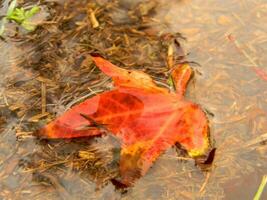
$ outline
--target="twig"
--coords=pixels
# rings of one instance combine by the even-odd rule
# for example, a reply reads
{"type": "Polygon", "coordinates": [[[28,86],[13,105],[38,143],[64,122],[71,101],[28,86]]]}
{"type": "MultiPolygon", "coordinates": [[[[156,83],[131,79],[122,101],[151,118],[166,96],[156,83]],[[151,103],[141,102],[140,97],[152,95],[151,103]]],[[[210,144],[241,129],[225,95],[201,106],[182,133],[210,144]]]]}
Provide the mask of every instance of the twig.
{"type": "Polygon", "coordinates": [[[208,172],[206,176],[205,180],[202,185],[199,191],[200,195],[202,196],[204,193],[206,186],[208,183],[210,176],[210,172],[208,172]]]}
{"type": "Polygon", "coordinates": [[[263,142],[267,141],[267,133],[265,133],[259,136],[254,139],[253,139],[245,144],[244,147],[246,148],[260,143],[263,142]]]}
{"type": "Polygon", "coordinates": [[[251,62],[251,65],[252,63],[254,67],[259,67],[258,65],[250,56],[244,49],[242,49],[240,44],[234,36],[230,35],[229,34],[228,38],[231,42],[232,41],[238,50],[251,62]]]}
{"type": "Polygon", "coordinates": [[[267,175],[264,175],[262,179],[261,183],[253,199],[254,200],[260,200],[260,198],[262,194],[262,192],[263,192],[265,187],[267,183],[267,175]]]}
{"type": "Polygon", "coordinates": [[[37,122],[41,119],[46,117],[50,114],[47,112],[39,114],[38,114],[28,119],[29,122],[37,122]]]}
{"type": "Polygon", "coordinates": [[[172,69],[173,68],[174,60],[174,51],[172,43],[170,45],[169,43],[167,57],[167,62],[169,69],[172,69]]]}
{"type": "Polygon", "coordinates": [[[42,114],[46,113],[46,85],[43,81],[41,84],[41,103],[42,101],[41,106],[42,110],[42,114]]]}
{"type": "Polygon", "coordinates": [[[98,93],[103,91],[104,90],[99,90],[93,91],[93,90],[89,88],[90,92],[90,93],[75,100],[69,103],[66,107],[65,111],[72,107],[72,106],[78,102],[79,102],[85,99],[97,94],[98,93]]]}
{"type": "Polygon", "coordinates": [[[89,9],[90,19],[91,23],[93,28],[95,28],[99,27],[99,23],[95,15],[95,12],[91,9],[89,9]]]}
{"type": "Polygon", "coordinates": [[[6,106],[10,106],[9,105],[6,95],[5,96],[4,91],[2,94],[4,102],[5,102],[6,106]]]}
{"type": "Polygon", "coordinates": [[[66,189],[59,181],[57,177],[51,174],[47,173],[42,173],[41,175],[47,178],[48,178],[51,183],[55,188],[58,194],[61,198],[61,199],[66,200],[71,199],[71,197],[67,190],[66,189]]]}

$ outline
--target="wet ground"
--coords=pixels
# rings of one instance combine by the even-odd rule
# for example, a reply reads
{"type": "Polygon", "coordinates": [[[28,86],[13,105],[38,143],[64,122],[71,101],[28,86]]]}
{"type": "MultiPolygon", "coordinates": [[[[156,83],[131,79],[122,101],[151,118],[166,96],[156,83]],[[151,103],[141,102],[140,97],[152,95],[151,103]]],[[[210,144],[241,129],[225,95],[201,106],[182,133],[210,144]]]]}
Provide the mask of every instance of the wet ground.
{"type": "MultiPolygon", "coordinates": [[[[91,1],[58,1],[41,1],[41,12],[35,19],[39,26],[35,32],[29,33],[13,23],[7,24],[0,46],[0,199],[159,199],[253,199],[263,176],[267,174],[266,154],[267,122],[267,84],[266,79],[267,67],[267,59],[265,55],[267,50],[267,2],[263,0],[222,1],[218,0],[203,1],[191,0],[152,3],[122,0],[117,2],[100,0],[95,4],[91,1]],[[184,52],[176,52],[178,61],[188,60],[199,64],[192,64],[196,73],[188,88],[187,98],[201,105],[209,114],[211,134],[217,149],[212,169],[204,173],[192,159],[179,154],[174,148],[167,151],[154,165],[146,175],[138,180],[134,186],[125,191],[117,190],[110,180],[118,175],[110,151],[113,147],[108,137],[89,140],[77,140],[41,141],[34,136],[34,131],[73,105],[95,94],[110,88],[110,80],[96,69],[87,55],[93,52],[98,52],[113,62],[123,67],[139,69],[148,73],[164,87],[168,87],[166,61],[167,48],[170,42],[160,36],[168,33],[176,37],[181,44],[184,52]],[[99,27],[93,27],[91,15],[93,11],[99,23],[99,27]],[[177,33],[181,33],[186,40],[182,39],[177,33]]],[[[9,1],[1,1],[0,16],[5,14],[9,1]]],[[[22,6],[36,5],[37,1],[20,1],[22,6]]],[[[267,199],[266,187],[261,199],[267,199]]]]}

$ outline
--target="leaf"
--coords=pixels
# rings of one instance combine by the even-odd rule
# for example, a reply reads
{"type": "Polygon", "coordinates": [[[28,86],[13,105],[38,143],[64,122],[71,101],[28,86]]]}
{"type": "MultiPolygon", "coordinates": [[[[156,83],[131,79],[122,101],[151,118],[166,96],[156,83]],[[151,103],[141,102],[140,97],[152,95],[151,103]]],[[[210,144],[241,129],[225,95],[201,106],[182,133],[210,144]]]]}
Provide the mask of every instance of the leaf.
{"type": "Polygon", "coordinates": [[[258,76],[263,80],[267,81],[267,73],[264,71],[265,70],[258,67],[253,67],[253,69],[258,76]]]}
{"type": "Polygon", "coordinates": [[[206,116],[199,106],[191,102],[184,100],[181,94],[183,94],[188,76],[183,76],[185,70],[180,70],[180,65],[174,75],[175,84],[180,91],[176,93],[170,93],[167,89],[159,87],[155,84],[151,77],[141,71],[121,69],[100,57],[93,57],[94,62],[106,75],[111,76],[115,85],[114,89],[97,95],[75,106],[58,118],[47,125],[39,131],[39,135],[48,138],[70,138],[94,136],[102,134],[113,134],[121,140],[122,147],[120,159],[120,166],[121,182],[127,185],[131,185],[136,179],[145,174],[150,167],[160,154],[173,145],[178,142],[183,148],[187,150],[189,155],[193,157],[202,155],[206,153],[209,147],[208,130],[208,122],[206,116]]]}
{"type": "Polygon", "coordinates": [[[34,23],[30,22],[29,23],[26,19],[26,21],[23,21],[21,25],[22,27],[28,31],[34,31],[36,29],[36,25],[34,23]]]}
{"type": "Polygon", "coordinates": [[[31,8],[31,10],[25,12],[25,19],[27,20],[32,17],[40,11],[40,7],[36,6],[35,6],[31,8]]]}
{"type": "Polygon", "coordinates": [[[173,71],[172,70],[171,77],[172,77],[175,88],[178,95],[183,96],[185,92],[186,88],[188,82],[192,76],[192,71],[191,67],[187,64],[186,63],[184,64],[178,64],[173,71]]]}
{"type": "Polygon", "coordinates": [[[153,91],[160,91],[168,93],[169,92],[165,89],[159,87],[155,84],[150,76],[143,72],[134,70],[127,70],[120,68],[116,66],[104,59],[100,57],[93,57],[93,59],[96,64],[104,73],[112,78],[115,86],[120,87],[131,87],[140,88],[153,91]]]}
{"type": "Polygon", "coordinates": [[[13,12],[16,6],[17,2],[17,0],[13,0],[10,4],[8,8],[7,15],[8,16],[10,16],[13,12]]]}
{"type": "Polygon", "coordinates": [[[13,20],[18,23],[22,23],[25,19],[25,10],[22,8],[15,8],[15,9],[8,17],[7,15],[7,19],[12,20],[13,20]]]}
{"type": "Polygon", "coordinates": [[[6,22],[7,22],[6,17],[4,17],[1,22],[0,27],[0,36],[2,36],[5,30],[5,26],[6,22]]]}
{"type": "Polygon", "coordinates": [[[10,8],[6,17],[6,19],[12,20],[19,24],[25,29],[29,31],[34,31],[36,27],[36,24],[32,23],[30,20],[31,16],[32,17],[40,11],[40,8],[37,6],[35,6],[30,9],[31,10],[26,10],[22,7],[23,8],[17,8],[13,7],[11,10],[10,8]]]}

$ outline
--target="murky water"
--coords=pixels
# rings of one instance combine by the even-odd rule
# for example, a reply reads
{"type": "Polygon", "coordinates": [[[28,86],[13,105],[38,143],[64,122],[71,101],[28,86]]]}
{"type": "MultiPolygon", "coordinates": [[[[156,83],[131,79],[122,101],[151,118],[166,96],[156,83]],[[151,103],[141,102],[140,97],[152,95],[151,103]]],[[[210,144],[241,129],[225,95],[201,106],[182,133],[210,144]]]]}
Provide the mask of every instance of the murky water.
{"type": "MultiPolygon", "coordinates": [[[[102,141],[97,139],[92,141],[71,141],[41,142],[32,136],[32,132],[42,125],[43,121],[34,124],[30,119],[40,113],[42,94],[44,83],[48,98],[45,113],[59,114],[75,103],[75,99],[84,98],[106,89],[110,86],[106,77],[91,72],[95,70],[81,66],[77,74],[76,64],[84,53],[79,48],[78,38],[86,37],[81,33],[74,35],[66,28],[53,26],[53,20],[61,14],[48,10],[49,6],[53,6],[53,1],[45,1],[43,8],[46,14],[43,20],[47,20],[47,36],[41,31],[37,32],[42,40],[41,44],[30,41],[32,36],[20,30],[18,38],[14,24],[8,24],[5,41],[0,41],[0,114],[0,199],[143,199],[252,199],[256,192],[263,176],[267,174],[266,154],[267,114],[267,81],[257,73],[259,69],[267,71],[267,24],[267,2],[263,0],[222,1],[218,0],[203,1],[189,0],[167,2],[162,0],[155,11],[154,20],[158,25],[153,31],[179,32],[186,37],[186,41],[181,40],[183,48],[188,55],[187,59],[201,65],[193,65],[198,72],[189,86],[187,97],[200,105],[210,113],[209,117],[212,135],[217,149],[212,170],[208,172],[201,171],[191,159],[181,159],[174,149],[170,149],[155,163],[146,176],[140,178],[133,187],[122,193],[109,181],[99,187],[97,182],[115,176],[115,172],[100,167],[102,175],[92,176],[93,172],[85,173],[74,163],[68,164],[68,158],[85,149],[93,143],[99,143],[108,153],[109,147],[102,141]],[[60,33],[56,36],[51,34],[60,31],[70,32],[70,37],[61,39],[58,43],[58,48],[53,51],[49,50],[59,38],[60,33]],[[58,160],[67,165],[61,166],[58,160]],[[53,71],[56,66],[57,74],[53,71]]],[[[123,9],[112,13],[112,19],[118,23],[129,22],[123,9]]],[[[145,55],[139,56],[136,52],[132,59],[125,59],[126,65],[131,66],[145,55]]],[[[121,0],[121,4],[129,9],[140,1],[121,0]]],[[[5,14],[8,1],[1,1],[0,16],[5,14]]],[[[107,159],[108,155],[102,155],[104,162],[112,162],[107,159]]],[[[266,187],[261,199],[267,199],[266,187]]],[[[95,38],[91,38],[92,44],[100,42],[95,38]]],[[[56,6],[63,6],[64,1],[54,1],[60,3],[56,6]]],[[[101,5],[108,2],[103,0],[97,2],[101,5]]],[[[85,26],[82,21],[80,25],[82,31],[85,26]]],[[[82,15],[77,15],[75,19],[82,19],[82,15]]],[[[27,1],[28,6],[36,1],[27,1]]],[[[67,26],[74,27],[74,23],[67,26]]]]}

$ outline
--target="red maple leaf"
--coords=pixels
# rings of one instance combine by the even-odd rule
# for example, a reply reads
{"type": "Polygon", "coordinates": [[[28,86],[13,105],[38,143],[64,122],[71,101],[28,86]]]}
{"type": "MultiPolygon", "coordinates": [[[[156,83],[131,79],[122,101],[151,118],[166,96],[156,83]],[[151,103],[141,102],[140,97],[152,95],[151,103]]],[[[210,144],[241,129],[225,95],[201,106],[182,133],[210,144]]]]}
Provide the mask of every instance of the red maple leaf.
{"type": "Polygon", "coordinates": [[[92,57],[97,66],[107,75],[112,77],[115,87],[114,89],[97,95],[77,105],[47,125],[39,131],[39,134],[48,138],[72,138],[98,135],[104,133],[109,133],[113,134],[121,140],[122,147],[120,159],[120,166],[121,182],[127,185],[131,185],[135,179],[145,174],[152,164],[158,157],[162,153],[168,148],[178,142],[183,148],[187,150],[189,155],[193,157],[205,154],[209,147],[208,134],[208,122],[206,116],[199,106],[183,98],[184,91],[192,73],[190,66],[186,64],[182,64],[173,70],[172,75],[177,93],[173,93],[164,88],[158,87],[153,81],[150,76],[145,73],[134,70],[127,70],[117,67],[101,57],[92,57]]]}

